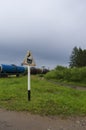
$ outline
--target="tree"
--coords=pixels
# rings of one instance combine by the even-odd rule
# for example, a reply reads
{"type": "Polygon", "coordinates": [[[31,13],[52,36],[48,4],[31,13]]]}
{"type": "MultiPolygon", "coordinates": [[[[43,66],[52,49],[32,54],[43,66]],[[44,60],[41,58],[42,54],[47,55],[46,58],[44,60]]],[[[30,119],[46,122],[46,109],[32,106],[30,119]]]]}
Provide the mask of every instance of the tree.
{"type": "Polygon", "coordinates": [[[76,64],[77,61],[78,49],[77,47],[74,47],[72,51],[72,53],[70,57],[70,63],[69,61],[70,65],[68,66],[72,67],[77,66],[77,62],[76,64]]]}
{"type": "Polygon", "coordinates": [[[86,66],[86,49],[82,51],[84,52],[83,53],[82,56],[83,54],[82,59],[83,66],[86,66]]]}
{"type": "Polygon", "coordinates": [[[83,51],[80,47],[78,50],[76,61],[76,67],[83,67],[83,62],[85,62],[81,59],[83,59],[83,51]]]}
{"type": "Polygon", "coordinates": [[[79,47],[80,48],[74,47],[72,53],[70,57],[70,63],[69,61],[70,65],[68,66],[73,67],[81,67],[86,66],[86,50],[83,50],[79,47]]]}

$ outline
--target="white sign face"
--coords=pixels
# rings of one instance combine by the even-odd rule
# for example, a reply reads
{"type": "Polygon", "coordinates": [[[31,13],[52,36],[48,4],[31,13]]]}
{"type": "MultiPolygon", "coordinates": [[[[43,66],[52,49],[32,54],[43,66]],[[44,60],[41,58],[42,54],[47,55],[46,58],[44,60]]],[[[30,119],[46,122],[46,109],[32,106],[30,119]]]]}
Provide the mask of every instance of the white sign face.
{"type": "Polygon", "coordinates": [[[36,65],[31,52],[29,50],[26,55],[22,64],[25,65],[32,66],[36,66],[36,65]]]}

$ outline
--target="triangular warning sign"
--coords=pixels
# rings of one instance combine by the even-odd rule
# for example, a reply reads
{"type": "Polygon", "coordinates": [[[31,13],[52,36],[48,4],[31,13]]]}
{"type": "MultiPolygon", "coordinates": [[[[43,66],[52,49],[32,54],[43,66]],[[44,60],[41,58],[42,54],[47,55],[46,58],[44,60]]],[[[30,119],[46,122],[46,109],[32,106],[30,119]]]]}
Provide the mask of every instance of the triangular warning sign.
{"type": "Polygon", "coordinates": [[[35,66],[36,66],[35,62],[32,55],[31,51],[28,51],[23,61],[22,65],[35,66]]]}

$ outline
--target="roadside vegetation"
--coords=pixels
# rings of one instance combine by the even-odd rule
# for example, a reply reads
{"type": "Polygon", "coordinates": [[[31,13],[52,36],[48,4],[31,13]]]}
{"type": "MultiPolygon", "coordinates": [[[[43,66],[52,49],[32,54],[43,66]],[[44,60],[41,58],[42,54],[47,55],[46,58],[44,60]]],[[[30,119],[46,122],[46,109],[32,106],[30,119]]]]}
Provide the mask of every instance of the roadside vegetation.
{"type": "Polygon", "coordinates": [[[47,73],[45,76],[46,79],[56,81],[63,82],[72,83],[76,84],[77,82],[77,84],[82,86],[82,85],[86,86],[86,67],[74,68],[69,68],[61,66],[57,66],[55,69],[47,73]]]}
{"type": "Polygon", "coordinates": [[[84,49],[84,50],[79,47],[78,49],[76,46],[75,46],[72,51],[71,55],[70,56],[69,67],[59,66],[56,67],[56,68],[45,75],[45,78],[49,80],[50,79],[51,81],[51,79],[55,81],[67,82],[69,85],[70,81],[72,84],[74,81],[74,84],[77,84],[86,86],[86,49],[84,49]]]}
{"type": "Polygon", "coordinates": [[[27,94],[27,76],[22,76],[24,77],[14,78],[16,77],[10,78],[1,78],[0,81],[0,108],[4,108],[8,110],[21,111],[25,111],[30,112],[35,114],[48,115],[63,115],[67,116],[72,115],[86,115],[86,91],[82,91],[71,88],[53,84],[42,78],[38,76],[31,76],[31,101],[28,101],[27,94]]]}

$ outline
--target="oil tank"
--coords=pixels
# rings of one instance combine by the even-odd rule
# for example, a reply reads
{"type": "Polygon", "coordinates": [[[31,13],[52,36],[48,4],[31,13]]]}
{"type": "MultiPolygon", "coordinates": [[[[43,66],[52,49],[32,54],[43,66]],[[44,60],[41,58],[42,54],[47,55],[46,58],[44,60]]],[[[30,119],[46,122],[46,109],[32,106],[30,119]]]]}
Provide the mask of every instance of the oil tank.
{"type": "Polygon", "coordinates": [[[26,68],[22,66],[10,65],[1,64],[1,72],[6,73],[24,73],[26,70],[26,68]]]}

